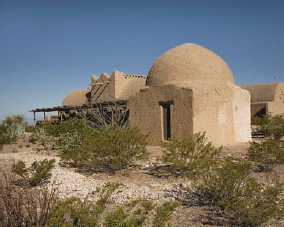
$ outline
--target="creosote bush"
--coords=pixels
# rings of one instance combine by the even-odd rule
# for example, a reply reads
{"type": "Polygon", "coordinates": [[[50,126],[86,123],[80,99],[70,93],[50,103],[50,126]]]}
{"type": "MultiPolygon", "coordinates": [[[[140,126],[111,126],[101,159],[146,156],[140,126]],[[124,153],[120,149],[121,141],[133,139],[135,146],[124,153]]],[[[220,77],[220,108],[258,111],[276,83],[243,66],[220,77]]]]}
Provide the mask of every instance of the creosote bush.
{"type": "Polygon", "coordinates": [[[154,219],[152,225],[153,226],[170,226],[169,223],[173,210],[181,204],[177,202],[172,203],[167,201],[160,206],[154,205],[151,201],[143,199],[135,200],[129,203],[124,206],[120,206],[117,210],[108,214],[105,218],[103,224],[104,227],[136,227],[143,226],[143,224],[148,217],[148,216],[151,211],[154,215],[154,219]]]}
{"type": "Polygon", "coordinates": [[[94,203],[86,201],[82,201],[78,198],[74,197],[62,201],[58,201],[51,212],[50,217],[47,223],[47,226],[55,227],[62,226],[90,226],[94,227],[99,226],[98,220],[100,215],[102,214],[106,207],[107,202],[110,196],[121,184],[116,182],[112,183],[108,182],[101,188],[96,189],[100,194],[100,198],[94,203]]]}
{"type": "Polygon", "coordinates": [[[259,171],[271,171],[273,167],[277,165],[278,164],[283,164],[284,162],[284,145],[283,141],[279,140],[266,140],[268,141],[263,141],[259,143],[251,143],[251,145],[249,149],[247,155],[248,159],[256,163],[257,166],[259,171]]]}
{"type": "Polygon", "coordinates": [[[245,225],[252,226],[258,226],[272,218],[280,217],[283,213],[283,203],[280,199],[280,194],[282,193],[283,185],[277,177],[270,176],[268,179],[271,181],[267,184],[260,183],[254,178],[250,176],[251,168],[251,164],[248,160],[235,161],[231,158],[227,158],[223,166],[216,168],[202,175],[200,181],[194,184],[201,197],[208,199],[206,200],[218,204],[229,212],[233,213],[235,217],[242,221],[245,225]]]}
{"type": "Polygon", "coordinates": [[[137,127],[130,127],[123,130],[118,127],[109,127],[110,130],[102,131],[94,137],[90,137],[85,140],[81,154],[81,160],[84,165],[95,169],[99,171],[105,171],[112,172],[126,168],[135,158],[145,158],[148,154],[146,150],[146,141],[147,135],[143,135],[137,127]]]}
{"type": "Polygon", "coordinates": [[[279,114],[275,115],[269,114],[261,117],[253,116],[252,119],[252,125],[256,126],[256,130],[262,132],[267,136],[273,137],[273,138],[278,140],[282,138],[284,135],[284,114],[279,114]]]}
{"type": "Polygon", "coordinates": [[[161,142],[162,147],[167,150],[163,150],[162,162],[171,162],[170,171],[174,173],[178,172],[188,177],[193,179],[200,174],[207,171],[214,166],[215,166],[218,160],[218,157],[223,147],[215,148],[210,141],[208,144],[206,141],[205,133],[199,133],[186,137],[185,135],[181,141],[179,141],[176,136],[170,138],[169,142],[161,142]]]}
{"type": "Polygon", "coordinates": [[[24,162],[20,160],[15,164],[12,167],[12,171],[21,177],[21,179],[17,182],[26,185],[35,186],[45,181],[52,176],[50,172],[54,166],[55,160],[56,159],[53,159],[49,160],[45,159],[41,161],[34,161],[31,165],[31,166],[27,168],[24,162]]]}

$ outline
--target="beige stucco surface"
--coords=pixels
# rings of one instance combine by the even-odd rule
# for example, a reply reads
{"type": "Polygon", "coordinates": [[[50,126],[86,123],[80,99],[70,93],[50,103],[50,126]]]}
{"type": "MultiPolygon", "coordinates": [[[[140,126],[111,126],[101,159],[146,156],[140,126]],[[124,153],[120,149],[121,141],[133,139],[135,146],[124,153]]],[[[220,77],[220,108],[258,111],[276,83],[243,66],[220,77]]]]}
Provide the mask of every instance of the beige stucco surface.
{"type": "Polygon", "coordinates": [[[163,102],[172,101],[173,103],[170,107],[171,129],[171,133],[177,135],[180,139],[183,134],[192,134],[193,130],[192,115],[192,90],[188,88],[182,88],[176,87],[172,85],[161,86],[152,87],[148,87],[143,89],[138,93],[130,97],[129,103],[130,113],[130,122],[131,124],[139,127],[143,133],[149,133],[148,142],[152,145],[158,145],[160,141],[162,141],[163,136],[162,133],[162,108],[159,102],[163,102]]]}
{"type": "Polygon", "coordinates": [[[267,114],[271,113],[273,115],[279,114],[283,114],[284,112],[284,84],[280,82],[273,82],[275,83],[258,84],[252,85],[242,86],[242,88],[250,92],[251,96],[251,114],[254,115],[258,113],[262,108],[266,109],[265,113],[267,114]]]}
{"type": "Polygon", "coordinates": [[[142,76],[125,74],[118,71],[114,71],[110,76],[105,73],[102,74],[98,77],[92,76],[91,91],[92,102],[113,101],[120,99],[128,99],[130,95],[134,94],[144,87],[146,82],[146,77],[142,76]]]}
{"type": "MultiPolygon", "coordinates": [[[[69,93],[63,101],[64,105],[77,105],[85,103],[86,94],[90,95],[91,103],[120,100],[129,100],[130,118],[130,124],[139,127],[143,133],[149,133],[148,141],[150,145],[158,145],[164,138],[165,117],[163,119],[163,113],[165,102],[171,118],[166,121],[170,123],[170,128],[171,136],[175,134],[178,138],[182,138],[182,136],[200,132],[206,132],[206,137],[216,145],[223,145],[232,144],[238,142],[246,142],[250,140],[250,93],[247,91],[235,86],[233,76],[229,67],[218,55],[203,47],[195,44],[187,43],[176,47],[166,52],[155,61],[149,71],[147,78],[142,76],[126,74],[115,70],[110,76],[104,72],[98,77],[92,75],[90,90],[81,90],[69,93]]],[[[267,95],[268,99],[274,100],[278,97],[271,98],[276,91],[277,95],[281,91],[276,86],[272,86],[272,91],[267,95]]],[[[269,109],[277,109],[272,104],[269,109]]]]}
{"type": "Polygon", "coordinates": [[[246,90],[242,89],[239,87],[235,87],[234,90],[233,108],[234,120],[235,140],[237,142],[246,142],[250,140],[251,138],[251,117],[250,108],[247,107],[250,106],[250,101],[251,97],[249,92],[246,90]]]}
{"type": "Polygon", "coordinates": [[[79,106],[85,104],[88,100],[90,90],[88,89],[80,89],[82,90],[78,90],[72,91],[69,93],[67,95],[64,99],[62,103],[62,106],[79,106]]]}
{"type": "Polygon", "coordinates": [[[130,97],[130,109],[133,114],[130,119],[132,124],[139,126],[143,132],[150,132],[149,143],[155,145],[163,139],[162,130],[162,124],[161,109],[158,104],[160,102],[174,101],[171,106],[171,133],[177,135],[180,139],[184,133],[186,135],[205,131],[208,141],[212,141],[214,145],[223,145],[232,144],[238,142],[246,142],[250,140],[250,95],[247,91],[235,86],[231,71],[227,64],[217,55],[210,51],[200,46],[193,44],[184,44],[168,51],[155,61],[149,72],[146,83],[147,88],[130,97]]]}

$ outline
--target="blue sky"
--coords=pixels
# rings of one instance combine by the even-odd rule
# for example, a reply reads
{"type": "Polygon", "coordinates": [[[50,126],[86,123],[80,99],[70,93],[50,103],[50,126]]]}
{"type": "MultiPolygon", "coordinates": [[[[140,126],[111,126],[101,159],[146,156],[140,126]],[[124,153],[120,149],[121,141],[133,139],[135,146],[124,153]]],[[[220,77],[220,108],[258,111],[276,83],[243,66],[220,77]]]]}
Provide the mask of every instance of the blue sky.
{"type": "Polygon", "coordinates": [[[267,83],[277,81],[284,81],[284,0],[278,0],[130,0],[103,0],[99,1],[75,0],[0,0],[0,120],[9,114],[24,114],[27,118],[31,118],[30,109],[48,107],[59,106],[66,95],[72,90],[86,88],[90,82],[90,75],[99,75],[103,72],[110,74],[115,70],[133,74],[146,75],[154,61],[167,50],[184,43],[195,43],[203,46],[211,50],[223,58],[230,67],[233,73],[236,85],[242,85],[260,83],[267,83]]]}

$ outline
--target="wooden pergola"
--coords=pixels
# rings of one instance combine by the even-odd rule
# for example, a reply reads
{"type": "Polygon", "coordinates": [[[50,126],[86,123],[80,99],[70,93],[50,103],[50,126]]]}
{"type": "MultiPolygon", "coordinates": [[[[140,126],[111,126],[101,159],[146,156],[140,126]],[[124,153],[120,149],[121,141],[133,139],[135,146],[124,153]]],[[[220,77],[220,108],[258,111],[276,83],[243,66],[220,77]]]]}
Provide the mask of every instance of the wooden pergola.
{"type": "Polygon", "coordinates": [[[128,100],[117,100],[113,101],[105,101],[92,103],[87,103],[82,105],[70,106],[59,106],[48,108],[39,108],[30,110],[29,112],[33,112],[34,116],[34,125],[36,125],[36,113],[39,112],[43,112],[44,114],[44,120],[46,112],[51,112],[58,111],[58,117],[60,117],[60,122],[62,122],[63,121],[62,114],[59,113],[62,112],[69,112],[73,110],[80,111],[85,110],[96,109],[100,109],[109,107],[114,106],[127,106],[128,102],[128,100]]]}

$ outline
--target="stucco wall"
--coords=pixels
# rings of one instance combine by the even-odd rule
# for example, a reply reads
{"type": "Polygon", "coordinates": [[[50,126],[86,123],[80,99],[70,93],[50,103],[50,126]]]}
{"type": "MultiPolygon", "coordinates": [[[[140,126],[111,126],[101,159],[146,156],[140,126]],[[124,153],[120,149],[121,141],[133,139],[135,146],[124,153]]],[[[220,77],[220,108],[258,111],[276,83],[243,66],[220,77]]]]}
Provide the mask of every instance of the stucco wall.
{"type": "Polygon", "coordinates": [[[134,125],[139,127],[143,133],[149,133],[148,141],[150,145],[158,145],[163,138],[162,129],[162,108],[159,104],[159,102],[166,102],[171,101],[174,103],[170,105],[170,111],[171,135],[176,134],[178,138],[182,138],[183,134],[192,134],[193,130],[192,115],[192,90],[187,88],[179,88],[172,85],[167,86],[144,88],[138,93],[130,97],[130,121],[131,125],[134,125]]]}
{"type": "Polygon", "coordinates": [[[251,140],[250,115],[251,117],[250,110],[250,97],[251,99],[250,93],[246,90],[242,89],[239,87],[235,87],[234,90],[233,108],[234,114],[234,119],[235,137],[235,141],[238,142],[246,142],[250,140],[251,140]]]}
{"type": "Polygon", "coordinates": [[[97,78],[93,77],[92,76],[91,93],[91,101],[92,103],[96,102],[105,101],[111,101],[115,100],[115,84],[110,82],[110,77],[108,74],[104,73],[97,78]]]}
{"type": "Polygon", "coordinates": [[[100,77],[96,77],[92,76],[92,87],[91,91],[92,97],[92,102],[113,101],[119,99],[128,99],[130,95],[134,94],[140,90],[140,88],[145,87],[146,78],[142,76],[132,75],[127,75],[123,73],[118,71],[114,71],[109,77],[106,73],[101,74],[100,77]]]}
{"type": "Polygon", "coordinates": [[[283,114],[284,112],[284,84],[280,82],[274,82],[276,83],[258,84],[252,85],[242,86],[242,88],[247,90],[250,92],[251,96],[251,115],[257,115],[258,112],[265,107],[266,107],[266,114],[270,113],[273,115],[279,114],[283,114]]]}
{"type": "Polygon", "coordinates": [[[284,112],[284,84],[279,82],[275,92],[274,101],[269,103],[268,104],[268,113],[271,113],[273,115],[279,114],[283,114],[284,112]]]}
{"type": "Polygon", "coordinates": [[[233,116],[232,103],[233,96],[234,94],[232,89],[227,87],[215,87],[211,85],[205,86],[201,86],[195,85],[193,89],[193,133],[206,132],[206,136],[210,142],[217,146],[223,145],[230,144],[235,142],[235,137],[233,116]]]}

